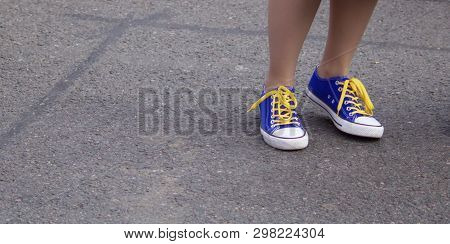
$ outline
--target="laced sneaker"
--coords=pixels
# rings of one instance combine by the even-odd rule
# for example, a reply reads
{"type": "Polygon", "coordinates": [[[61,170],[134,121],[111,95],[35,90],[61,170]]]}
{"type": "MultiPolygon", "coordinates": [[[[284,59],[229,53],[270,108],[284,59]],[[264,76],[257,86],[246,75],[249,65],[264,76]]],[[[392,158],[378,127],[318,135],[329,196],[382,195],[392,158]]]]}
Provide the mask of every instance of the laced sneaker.
{"type": "Polygon", "coordinates": [[[259,104],[261,121],[260,130],[263,138],[266,143],[275,148],[283,150],[296,150],[305,148],[308,144],[308,135],[306,131],[303,127],[296,111],[295,110],[298,104],[294,92],[294,88],[288,88],[284,86],[277,87],[277,89],[265,92],[263,91],[261,98],[253,104],[248,111],[255,109],[259,104]]]}
{"type": "Polygon", "coordinates": [[[340,77],[334,77],[325,79],[318,76],[317,68],[311,77],[306,94],[310,99],[326,111],[336,127],[340,130],[349,134],[365,137],[377,138],[381,138],[384,131],[384,127],[373,116],[374,107],[362,82],[356,78],[340,77]]]}

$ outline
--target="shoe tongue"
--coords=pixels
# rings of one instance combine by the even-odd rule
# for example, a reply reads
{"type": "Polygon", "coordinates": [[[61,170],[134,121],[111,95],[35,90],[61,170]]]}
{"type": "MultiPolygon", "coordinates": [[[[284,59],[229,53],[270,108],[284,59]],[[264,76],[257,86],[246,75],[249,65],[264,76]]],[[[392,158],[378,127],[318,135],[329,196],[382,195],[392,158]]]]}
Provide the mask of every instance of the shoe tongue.
{"type": "Polygon", "coordinates": [[[346,76],[334,76],[336,77],[322,78],[319,79],[329,81],[331,82],[340,81],[344,81],[350,79],[346,76]]]}
{"type": "MultiPolygon", "coordinates": [[[[295,93],[295,88],[292,86],[284,86],[287,88],[293,93],[295,93]]],[[[290,101],[290,104],[293,105],[294,103],[294,101],[290,101]]],[[[279,89],[278,88],[278,87],[274,89],[273,90],[279,89]]],[[[280,106],[284,107],[286,106],[282,105],[280,106]]]]}

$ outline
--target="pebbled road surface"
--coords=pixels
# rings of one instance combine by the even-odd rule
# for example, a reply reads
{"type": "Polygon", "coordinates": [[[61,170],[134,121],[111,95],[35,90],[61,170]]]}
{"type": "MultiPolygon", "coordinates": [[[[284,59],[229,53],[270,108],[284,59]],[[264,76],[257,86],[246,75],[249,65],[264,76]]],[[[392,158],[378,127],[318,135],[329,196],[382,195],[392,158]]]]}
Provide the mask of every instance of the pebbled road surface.
{"type": "Polygon", "coordinates": [[[354,61],[352,72],[365,83],[375,104],[377,116],[386,126],[385,136],[380,140],[361,139],[340,133],[320,110],[302,95],[307,79],[318,61],[326,40],[328,1],[323,2],[301,55],[297,77],[301,111],[311,139],[308,149],[295,152],[281,152],[268,147],[257,134],[257,112],[245,113],[261,86],[267,64],[266,2],[257,0],[221,1],[217,0],[149,1],[70,1],[2,0],[0,8],[0,223],[449,223],[448,176],[450,137],[449,116],[449,23],[450,3],[446,1],[401,0],[380,2],[354,61]],[[156,133],[149,129],[154,118],[160,126],[156,133]],[[161,106],[152,108],[154,98],[161,106]],[[201,131],[202,124],[211,131],[201,131]]]}

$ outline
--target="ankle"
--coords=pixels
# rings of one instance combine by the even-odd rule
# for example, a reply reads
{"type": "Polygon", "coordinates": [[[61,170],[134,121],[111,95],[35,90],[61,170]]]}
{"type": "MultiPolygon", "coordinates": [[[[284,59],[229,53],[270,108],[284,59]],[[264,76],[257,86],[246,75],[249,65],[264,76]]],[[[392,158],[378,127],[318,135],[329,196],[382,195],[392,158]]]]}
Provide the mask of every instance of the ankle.
{"type": "Polygon", "coordinates": [[[277,78],[271,77],[269,76],[266,80],[264,85],[266,90],[271,90],[275,89],[280,86],[293,87],[295,84],[295,79],[293,78],[277,78]]]}
{"type": "Polygon", "coordinates": [[[348,74],[348,68],[344,67],[328,65],[319,65],[317,70],[319,77],[324,78],[338,77],[345,76],[348,74]]]}

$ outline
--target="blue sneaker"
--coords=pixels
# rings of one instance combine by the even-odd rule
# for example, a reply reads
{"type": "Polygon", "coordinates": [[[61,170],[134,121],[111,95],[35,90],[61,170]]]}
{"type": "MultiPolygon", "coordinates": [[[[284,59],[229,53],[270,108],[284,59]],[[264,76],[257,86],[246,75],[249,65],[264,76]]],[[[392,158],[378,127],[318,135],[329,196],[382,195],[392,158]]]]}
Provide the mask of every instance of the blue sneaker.
{"type": "Polygon", "coordinates": [[[325,79],[318,76],[317,69],[313,73],[308,86],[307,96],[318,105],[327,111],[335,126],[340,130],[349,134],[365,137],[377,138],[381,138],[385,128],[373,117],[373,111],[374,107],[364,86],[361,81],[355,78],[339,77],[334,77],[325,79]]]}
{"type": "Polygon", "coordinates": [[[259,104],[261,120],[260,130],[264,140],[266,143],[275,148],[283,150],[296,150],[306,148],[308,144],[308,135],[306,131],[303,127],[296,111],[297,101],[294,92],[294,88],[288,88],[284,86],[281,86],[274,90],[263,92],[262,97],[252,105],[248,111],[255,109],[259,104]]]}

